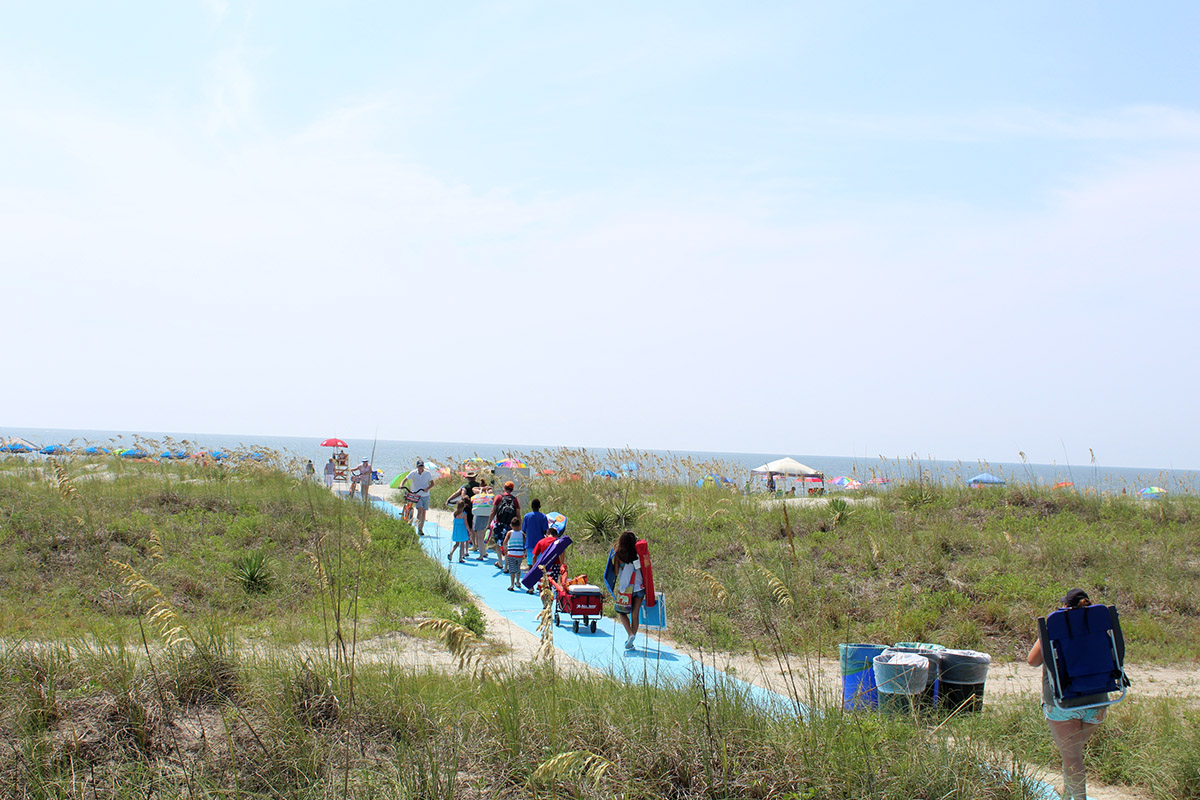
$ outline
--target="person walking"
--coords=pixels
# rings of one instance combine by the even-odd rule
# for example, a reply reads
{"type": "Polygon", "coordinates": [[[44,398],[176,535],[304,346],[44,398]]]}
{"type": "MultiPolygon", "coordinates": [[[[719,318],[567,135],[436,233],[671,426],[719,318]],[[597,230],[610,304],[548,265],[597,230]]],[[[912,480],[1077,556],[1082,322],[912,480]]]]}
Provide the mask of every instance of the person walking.
{"type": "Polygon", "coordinates": [[[613,550],[616,572],[614,609],[627,634],[627,639],[624,646],[626,650],[633,650],[639,625],[639,612],[645,597],[640,563],[636,550],[637,538],[633,532],[625,531],[619,538],[613,550]]]}
{"type": "MultiPolygon", "coordinates": [[[[1032,647],[1027,658],[1029,665],[1042,667],[1042,710],[1060,754],[1065,785],[1061,800],[1087,800],[1086,789],[1086,773],[1083,758],[1083,748],[1088,739],[1095,733],[1106,714],[1106,708],[1060,709],[1053,705],[1053,692],[1039,637],[1032,647]]],[[[1091,605],[1090,598],[1082,588],[1073,588],[1062,598],[1062,607],[1066,609],[1082,608],[1091,605]]]]}
{"type": "Polygon", "coordinates": [[[327,488],[332,489],[333,484],[336,471],[336,466],[332,457],[330,457],[324,468],[324,477],[327,488]]]}
{"type": "Polygon", "coordinates": [[[401,487],[407,486],[409,490],[419,496],[415,502],[417,531],[419,535],[424,536],[423,530],[426,516],[429,506],[429,490],[435,479],[431,472],[426,471],[423,459],[417,459],[416,468],[407,475],[401,483],[401,487]]]}
{"type": "Polygon", "coordinates": [[[469,525],[471,513],[471,504],[469,498],[463,497],[457,502],[453,515],[452,538],[452,547],[446,558],[450,561],[456,549],[459,553],[458,562],[464,564],[467,554],[467,549],[470,539],[469,525]]]}
{"type": "Polygon", "coordinates": [[[531,511],[524,515],[522,528],[524,532],[525,542],[525,552],[529,554],[531,560],[533,549],[546,534],[549,528],[549,523],[546,515],[542,513],[540,499],[535,498],[531,500],[531,511]]]}
{"type": "Polygon", "coordinates": [[[474,547],[478,554],[479,560],[486,560],[488,545],[488,524],[491,517],[492,507],[495,499],[491,488],[486,483],[477,489],[477,492],[472,499],[472,534],[474,547]]]}
{"type": "Polygon", "coordinates": [[[371,475],[372,469],[368,459],[363,457],[361,464],[352,471],[352,484],[350,494],[352,498],[356,486],[361,489],[364,502],[370,503],[370,494],[369,489],[371,482],[371,475]]]}
{"type": "Polygon", "coordinates": [[[518,581],[520,580],[525,552],[525,540],[522,530],[522,519],[519,515],[512,519],[511,525],[503,540],[502,545],[505,561],[505,570],[510,576],[510,586],[508,590],[514,592],[518,590],[518,581]]]}
{"type": "MultiPolygon", "coordinates": [[[[489,520],[489,527],[492,532],[493,540],[499,550],[507,534],[513,520],[520,518],[520,502],[514,493],[515,485],[513,481],[507,481],[503,487],[503,493],[496,496],[489,520]]],[[[499,565],[507,572],[507,567],[502,561],[499,565]]]]}

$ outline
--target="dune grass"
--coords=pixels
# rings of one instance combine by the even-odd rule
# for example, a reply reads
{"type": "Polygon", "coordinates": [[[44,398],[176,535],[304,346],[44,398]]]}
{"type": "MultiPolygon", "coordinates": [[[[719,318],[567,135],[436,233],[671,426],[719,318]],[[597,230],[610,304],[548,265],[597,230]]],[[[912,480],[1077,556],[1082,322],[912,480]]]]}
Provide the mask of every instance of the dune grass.
{"type": "Polygon", "coordinates": [[[668,482],[629,477],[609,481],[591,476],[597,463],[587,451],[559,450],[522,456],[533,464],[554,463],[557,475],[534,479],[531,494],[570,518],[570,570],[600,576],[608,551],[620,530],[630,528],[650,541],[657,586],[669,595],[673,636],[687,643],[739,650],[767,647],[776,629],[787,650],[831,653],[842,641],[936,641],[951,647],[981,649],[1000,659],[1023,658],[1034,635],[1036,618],[1047,613],[1070,586],[1086,586],[1095,599],[1118,606],[1134,662],[1175,662],[1200,658],[1200,498],[1180,495],[1150,502],[1128,496],[1063,491],[1018,484],[979,490],[920,483],[892,484],[887,490],[847,492],[828,502],[786,504],[736,489],[694,486],[690,477],[721,465],[656,467],[675,478],[668,482]],[[764,592],[776,599],[771,626],[762,624],[760,608],[764,592]]]}
{"type": "MultiPolygon", "coordinates": [[[[1030,764],[1054,765],[1049,739],[1033,699],[989,704],[983,716],[938,722],[841,713],[839,700],[811,686],[791,687],[797,698],[825,712],[802,721],[757,709],[732,686],[696,679],[687,685],[629,686],[606,679],[563,676],[547,664],[493,664],[491,651],[472,648],[460,675],[427,673],[356,660],[353,642],[401,627],[449,636],[463,649],[478,638],[449,619],[466,622],[471,607],[459,586],[422,553],[410,526],[270,468],[143,464],[108,459],[67,463],[60,471],[0,460],[0,741],[0,796],[52,798],[116,797],[656,797],[803,798],[1032,798],[1030,764]]],[[[705,649],[747,649],[782,660],[834,653],[838,641],[928,640],[1015,657],[1032,638],[1032,620],[1075,582],[1121,607],[1132,661],[1196,657],[1197,538],[1192,497],[1147,503],[1116,496],[1067,495],[1018,486],[977,492],[908,484],[862,502],[787,508],[727,489],[651,480],[556,480],[557,476],[537,480],[533,494],[571,518],[571,571],[598,575],[615,532],[628,527],[651,540],[660,585],[671,597],[672,635],[705,649]]],[[[1112,714],[1089,754],[1092,775],[1144,788],[1153,797],[1198,798],[1196,712],[1179,702],[1134,699],[1112,714]]],[[[454,489],[448,482],[436,486],[435,502],[454,489]]]]}

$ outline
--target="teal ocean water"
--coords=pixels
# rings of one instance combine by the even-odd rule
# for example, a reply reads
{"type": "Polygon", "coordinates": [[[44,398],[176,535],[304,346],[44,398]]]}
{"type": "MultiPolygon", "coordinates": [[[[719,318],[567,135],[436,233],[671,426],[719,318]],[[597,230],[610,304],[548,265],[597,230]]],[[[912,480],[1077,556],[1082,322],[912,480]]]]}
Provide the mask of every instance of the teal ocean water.
{"type": "MultiPolygon", "coordinates": [[[[646,450],[648,456],[671,456],[708,464],[703,471],[716,471],[739,485],[749,478],[749,469],[787,454],[833,479],[844,474],[865,482],[875,476],[898,482],[919,479],[958,484],[985,470],[1012,482],[1048,485],[1069,481],[1078,488],[1093,487],[1105,491],[1132,493],[1148,485],[1160,486],[1170,493],[1195,493],[1200,490],[1200,472],[1188,470],[1130,468],[1109,466],[920,460],[915,458],[869,459],[813,454],[646,450]]],[[[319,447],[319,438],[241,435],[237,434],[18,428],[0,428],[0,438],[21,437],[41,446],[57,444],[110,443],[131,447],[136,439],[187,441],[193,449],[267,448],[290,453],[301,459],[312,459],[319,473],[332,449],[319,447]]],[[[526,454],[553,449],[545,445],[346,439],[352,463],[368,457],[388,482],[399,472],[411,470],[418,457],[451,467],[474,455],[493,461],[514,453],[526,454]]],[[[631,461],[630,452],[588,448],[592,458],[618,473],[631,461]]],[[[559,466],[552,464],[533,464],[539,468],[559,466]]]]}

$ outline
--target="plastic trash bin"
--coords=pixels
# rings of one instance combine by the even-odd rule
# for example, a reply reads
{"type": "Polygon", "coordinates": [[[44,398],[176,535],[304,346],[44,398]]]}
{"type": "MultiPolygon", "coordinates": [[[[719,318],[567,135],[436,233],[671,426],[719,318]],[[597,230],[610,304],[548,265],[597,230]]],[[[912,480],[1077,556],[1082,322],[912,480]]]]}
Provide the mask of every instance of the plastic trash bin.
{"type": "Polygon", "coordinates": [[[918,653],[901,652],[888,649],[873,659],[873,671],[879,695],[879,707],[881,711],[889,713],[910,713],[918,707],[918,699],[929,681],[929,659],[918,653]]]}
{"type": "Polygon", "coordinates": [[[940,690],[940,678],[942,662],[942,653],[946,651],[947,647],[935,643],[913,642],[901,642],[891,646],[890,650],[901,652],[908,652],[917,653],[926,657],[930,661],[929,677],[926,687],[918,698],[918,704],[921,708],[932,710],[937,707],[940,690]]]}
{"type": "Polygon", "coordinates": [[[969,713],[981,713],[987,674],[991,659],[989,654],[968,650],[946,650],[942,653],[941,676],[941,708],[952,713],[958,710],[969,713]]]}
{"type": "Polygon", "coordinates": [[[839,656],[843,687],[843,705],[845,709],[866,708],[876,708],[878,699],[872,660],[887,649],[885,645],[857,643],[839,643],[839,656]]]}

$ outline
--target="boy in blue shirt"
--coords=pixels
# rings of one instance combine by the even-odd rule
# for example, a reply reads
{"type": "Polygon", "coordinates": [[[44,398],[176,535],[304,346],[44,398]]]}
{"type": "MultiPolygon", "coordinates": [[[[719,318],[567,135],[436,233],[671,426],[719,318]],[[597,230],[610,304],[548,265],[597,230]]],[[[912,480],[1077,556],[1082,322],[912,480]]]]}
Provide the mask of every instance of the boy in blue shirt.
{"type": "Polygon", "coordinates": [[[534,548],[537,544],[546,534],[549,528],[549,523],[545,514],[541,513],[540,499],[534,498],[531,502],[532,511],[524,515],[522,528],[525,536],[526,554],[532,554],[534,548]]]}

